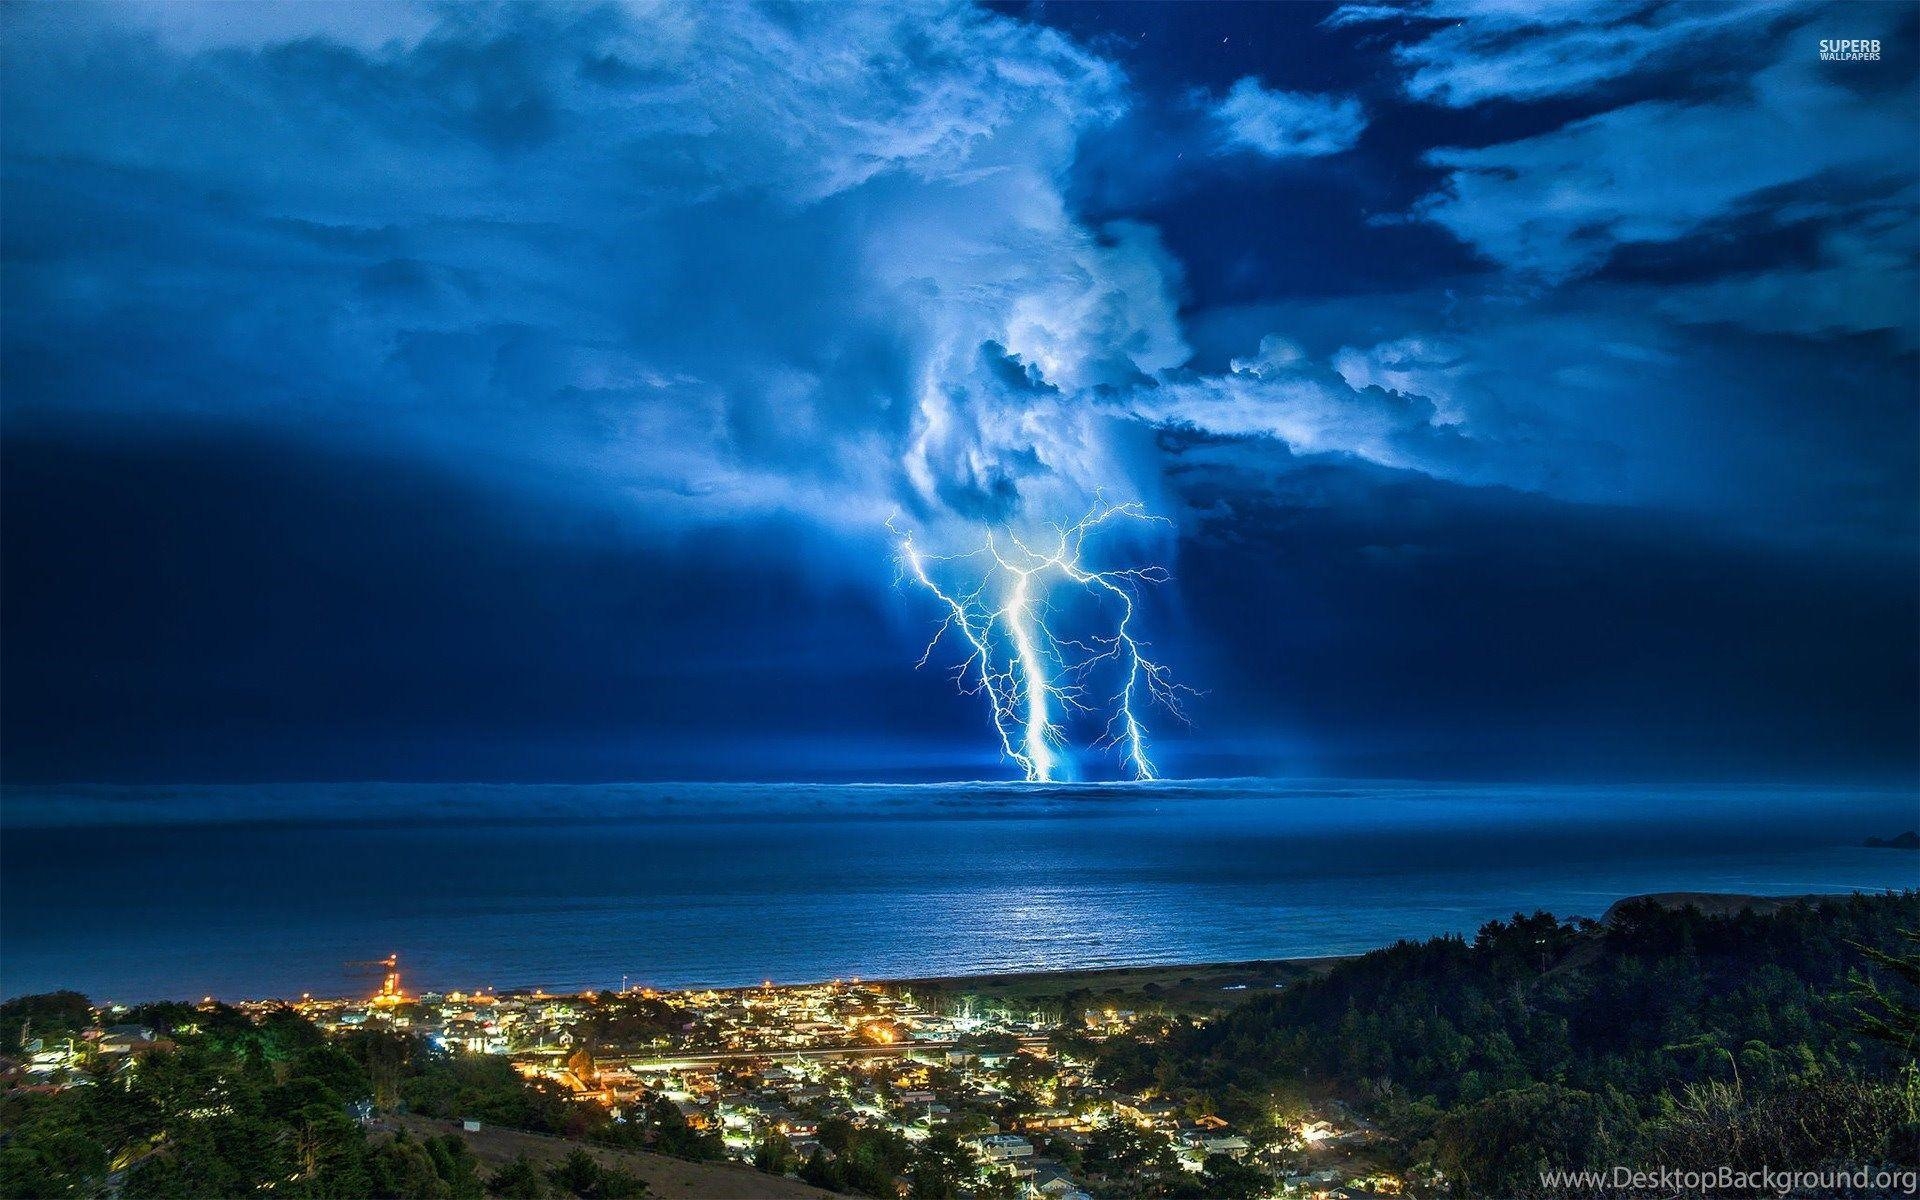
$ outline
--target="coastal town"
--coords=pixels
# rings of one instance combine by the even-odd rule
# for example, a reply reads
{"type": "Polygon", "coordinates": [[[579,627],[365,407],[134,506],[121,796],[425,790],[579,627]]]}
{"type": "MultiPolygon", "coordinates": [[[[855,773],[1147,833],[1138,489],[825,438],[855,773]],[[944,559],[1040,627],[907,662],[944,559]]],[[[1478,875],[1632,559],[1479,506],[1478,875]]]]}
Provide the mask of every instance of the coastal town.
{"type": "MultiPolygon", "coordinates": [[[[1355,958],[1117,967],[917,979],[670,989],[408,990],[391,955],[355,997],[112,1004],[67,989],[0,1000],[0,1200],[71,1196],[139,1200],[260,1195],[408,1200],[741,1200],[1341,1200],[1536,1195],[1544,1172],[1578,1170],[1629,1138],[1687,1180],[1705,1180],[1734,1138],[1767,1161],[1831,1163],[1827,1132],[1848,1129],[1858,1161],[1832,1195],[1915,1194],[1910,1033],[1920,1022],[1919,891],[1839,897],[1646,896],[1619,903],[1602,922],[1538,912],[1485,923],[1475,934],[1399,943],[1355,958]],[[1762,1019],[1805,1028],[1804,1040],[1776,1047],[1759,1038],[1762,1019]],[[1626,1086],[1649,1070],[1681,1082],[1637,1102],[1626,1086]]],[[[1684,1182],[1672,1194],[1710,1194],[1684,1182]]]]}
{"type": "MultiPolygon", "coordinates": [[[[562,994],[541,990],[407,993],[391,958],[372,997],[247,1002],[233,1006],[256,1021],[289,1006],[334,1039],[373,1029],[405,1034],[449,1055],[505,1059],[520,1074],[619,1125],[670,1105],[688,1128],[736,1162],[804,1179],[847,1150],[849,1138],[878,1131],[915,1144],[957,1146],[957,1194],[986,1200],[1085,1200],[1113,1193],[1112,1180],[1132,1162],[1151,1162],[1212,1180],[1232,1171],[1243,1195],[1321,1200],[1401,1194],[1403,1181],[1375,1165],[1368,1149],[1379,1135],[1337,1101],[1246,1129],[1162,1097],[1103,1086],[1090,1071],[1094,1050],[1109,1036],[1150,1036],[1154,1013],[1117,1006],[1065,1012],[1056,1004],[1023,1011],[940,992],[935,1000],[918,998],[910,985],[841,980],[807,985],[676,991],[641,988],[562,994]]],[[[103,1070],[135,1070],[142,1054],[165,1047],[166,1039],[112,1008],[97,1012],[97,1027],[58,1041],[23,1040],[14,1086],[64,1087],[99,1079],[103,1070]]]]}

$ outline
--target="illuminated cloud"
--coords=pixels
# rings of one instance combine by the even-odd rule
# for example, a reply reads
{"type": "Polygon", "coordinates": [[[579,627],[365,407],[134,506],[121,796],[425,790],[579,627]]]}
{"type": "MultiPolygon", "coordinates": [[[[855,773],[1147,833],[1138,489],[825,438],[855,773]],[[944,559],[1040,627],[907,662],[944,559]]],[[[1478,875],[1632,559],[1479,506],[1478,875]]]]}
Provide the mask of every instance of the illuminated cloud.
{"type": "Polygon", "coordinates": [[[1278,336],[1268,336],[1254,355],[1234,360],[1228,373],[1173,380],[1135,397],[1132,411],[1154,422],[1218,435],[1271,438],[1299,455],[1332,454],[1350,456],[1385,466],[1451,476],[1462,448],[1460,433],[1438,421],[1434,403],[1421,394],[1367,385],[1356,389],[1329,367],[1309,361],[1299,348],[1278,336]]]}
{"type": "Polygon", "coordinates": [[[1606,95],[1605,88],[1629,80],[1650,97],[1612,104],[1542,134],[1470,148],[1435,148],[1426,160],[1447,172],[1443,185],[1416,207],[1417,215],[1446,229],[1490,260],[1537,282],[1556,283],[1602,271],[1641,248],[1689,244],[1765,246],[1769,231],[1783,239],[1811,231],[1813,253],[1787,263],[1751,263],[1679,287],[1669,278],[1646,299],[1673,320],[1820,336],[1889,330],[1909,347],[1917,343],[1911,158],[1889,155],[1887,148],[1920,140],[1920,121],[1912,104],[1889,104],[1876,88],[1885,81],[1817,58],[1817,42],[1844,25],[1848,37],[1897,39],[1903,13],[1889,6],[1788,3],[1718,6],[1659,2],[1516,5],[1478,0],[1436,0],[1408,9],[1348,5],[1331,18],[1332,24],[1397,26],[1408,37],[1394,50],[1409,97],[1452,107],[1606,95]],[[1726,70],[1688,70],[1701,62],[1726,64],[1726,70]]]}
{"type": "MultiPolygon", "coordinates": [[[[1515,434],[1546,401],[1469,404],[1466,381],[1516,369],[1435,350],[1476,340],[1418,328],[1296,352],[1287,326],[1225,370],[1196,371],[1180,310],[1184,271],[1151,224],[1082,218],[1068,189],[1080,141],[1137,100],[1117,66],[1044,27],[958,6],[656,7],[246,10],[226,24],[191,6],[32,9],[8,28],[20,67],[6,80],[15,256],[8,275],[13,353],[45,368],[16,393],[15,414],[49,421],[128,411],[282,428],[325,440],[394,446],[535,490],[628,498],[660,528],[785,513],[868,538],[898,511],[933,538],[942,525],[1050,523],[1081,511],[1095,492],[1163,507],[1159,468],[1131,430],[1176,427],[1470,481],[1553,488],[1589,469],[1544,461],[1573,443],[1515,434]]],[[[1900,115],[1856,121],[1842,92],[1788,63],[1752,83],[1761,104],[1641,102],[1520,141],[1431,153],[1448,178],[1417,212],[1514,271],[1559,280],[1598,270],[1618,246],[1683,237],[1810,173],[1875,167],[1900,115]],[[1801,157],[1745,152],[1796,109],[1824,131],[1801,157]]],[[[1318,156],[1352,147],[1367,122],[1356,100],[1269,90],[1249,75],[1210,110],[1227,144],[1263,156],[1318,156]]],[[[1878,274],[1889,296],[1910,266],[1885,252],[1885,211],[1853,208],[1810,282],[1832,302],[1802,319],[1823,328],[1867,329],[1880,319],[1846,282],[1878,274]]],[[[1709,280],[1659,298],[1682,320],[1765,320],[1777,277],[1709,280]]],[[[1446,53],[1510,54],[1585,26],[1525,21],[1494,11],[1482,35],[1410,43],[1424,70],[1446,53]]],[[[1661,17],[1670,40],[1702,36],[1684,10],[1661,17]]]]}
{"type": "Polygon", "coordinates": [[[1429,0],[1406,5],[1345,4],[1328,21],[1335,26],[1420,22],[1421,36],[1396,48],[1394,57],[1405,71],[1404,88],[1413,98],[1462,108],[1494,100],[1531,100],[1582,92],[1641,71],[1685,64],[1688,53],[1709,45],[1738,50],[1750,47],[1785,13],[1810,11],[1811,4],[1771,2],[1745,5],[1703,5],[1660,0],[1573,0],[1551,4],[1512,3],[1507,0],[1429,0]]]}
{"type": "Polygon", "coordinates": [[[1329,156],[1352,148],[1368,124],[1360,104],[1354,99],[1265,89],[1256,77],[1241,78],[1211,109],[1224,150],[1249,151],[1273,159],[1329,156]]]}
{"type": "Polygon", "coordinates": [[[1760,71],[1735,94],[1714,102],[1647,101],[1592,116],[1538,137],[1481,148],[1435,150],[1428,159],[1449,173],[1444,188],[1422,205],[1421,212],[1501,264],[1556,280],[1597,270],[1622,245],[1677,241],[1733,215],[1778,211],[1780,190],[1827,176],[1872,194],[1906,189],[1907,176],[1885,157],[1886,144],[1916,129],[1911,114],[1862,103],[1852,91],[1819,75],[1820,63],[1785,61],[1760,71]],[[1754,145],[1775,146],[1775,153],[1755,154],[1754,145]]]}
{"type": "Polygon", "coordinates": [[[11,22],[7,141],[20,257],[9,274],[15,353],[61,365],[19,396],[18,412],[40,418],[117,410],[268,424],[324,437],[394,445],[540,487],[634,492],[661,522],[789,510],[832,523],[874,525],[906,501],[978,513],[1028,473],[1073,475],[1084,430],[1005,429],[1006,385],[982,349],[999,344],[1067,388],[1115,385],[1185,357],[1162,278],[1171,266],[1144,227],[1084,228],[1059,190],[1080,131],[1122,110],[1120,73],[1051,30],[951,4],[919,9],[654,5],[627,9],[454,7],[399,14],[311,6],[210,24],[201,9],[60,7],[11,22]]]}

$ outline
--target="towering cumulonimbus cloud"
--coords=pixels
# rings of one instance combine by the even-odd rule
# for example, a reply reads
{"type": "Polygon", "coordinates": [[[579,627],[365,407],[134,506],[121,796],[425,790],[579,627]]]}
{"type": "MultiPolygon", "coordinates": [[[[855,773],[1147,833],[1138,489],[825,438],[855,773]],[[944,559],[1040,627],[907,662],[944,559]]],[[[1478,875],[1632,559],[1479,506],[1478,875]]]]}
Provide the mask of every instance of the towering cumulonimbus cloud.
{"type": "MultiPolygon", "coordinates": [[[[963,5],[658,5],[219,8],[182,4],[39,7],[12,14],[4,92],[12,222],[40,248],[9,265],[9,356],[67,364],[9,400],[16,420],[212,419],[409,452],[501,483],[627,506],[634,524],[663,533],[745,518],[791,516],[870,548],[893,519],[925,563],[993,562],[971,585],[946,584],[1003,616],[1026,702],[1088,695],[1067,677],[1124,663],[1126,686],[1104,698],[1132,773],[1152,774],[1140,723],[1148,702],[1177,695],[1142,652],[1128,592],[1169,547],[1171,528],[1132,520],[1126,540],[1069,535],[1092,510],[1142,517],[1161,509],[1159,466],[1138,451],[1143,431],[1177,427],[1454,476],[1478,471],[1470,426],[1421,397],[1358,385],[1275,336],[1222,372],[1195,372],[1179,313],[1181,268],[1146,223],[1082,220],[1066,186],[1082,137],[1126,112],[1131,85],[1119,66],[1051,29],[963,5]],[[1080,638],[1036,618],[1058,599],[1051,588],[1107,602],[1080,638]],[[283,285],[263,304],[255,283],[271,269],[283,285]],[[119,230],[106,257],[98,229],[119,230]]],[[[1358,138],[1366,116],[1351,99],[1290,96],[1247,83],[1223,103],[1222,126],[1265,155],[1333,155],[1358,138]]],[[[1051,721],[1012,758],[1045,778],[1051,721]]]]}
{"type": "MultiPolygon", "coordinates": [[[[21,351],[118,338],[174,348],[168,372],[110,377],[112,362],[85,361],[17,400],[20,411],[214,415],[414,448],[473,469],[542,467],[555,484],[643,496],[650,521],[671,526],[777,511],[869,531],[902,508],[929,526],[1070,519],[1093,495],[1150,500],[1151,480],[1118,446],[1116,423],[1205,424],[1220,408],[1204,381],[1173,382],[1190,353],[1178,316],[1180,269],[1149,225],[1081,221],[1065,188],[1080,137],[1123,114],[1131,95],[1121,68],[1049,29],[962,5],[757,7],[666,4],[582,9],[473,6],[268,9],[162,4],[25,10],[9,23],[6,150],[20,215],[47,249],[14,265],[9,291],[34,319],[7,332],[21,351]],[[270,307],[251,288],[267,262],[304,264],[270,307]],[[83,231],[108,219],[127,232],[112,263],[88,251],[83,231]]],[[[1321,380],[1312,392],[1269,398],[1239,379],[1234,420],[1282,435],[1304,402],[1321,407],[1319,443],[1338,448],[1348,422],[1372,446],[1372,403],[1321,380]]]]}

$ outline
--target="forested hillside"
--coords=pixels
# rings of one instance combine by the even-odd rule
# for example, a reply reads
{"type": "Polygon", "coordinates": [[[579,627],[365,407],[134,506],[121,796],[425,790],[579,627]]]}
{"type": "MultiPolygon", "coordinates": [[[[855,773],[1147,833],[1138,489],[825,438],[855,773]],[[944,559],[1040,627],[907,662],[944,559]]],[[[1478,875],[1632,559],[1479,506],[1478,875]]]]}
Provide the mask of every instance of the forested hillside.
{"type": "Polygon", "coordinates": [[[1311,1098],[1343,1097],[1390,1134],[1410,1178],[1470,1195],[1534,1193],[1543,1168],[1609,1168],[1623,1164],[1779,1169],[1920,1163],[1920,1128],[1912,1025],[1914,929],[1920,928],[1920,893],[1791,904],[1769,914],[1719,916],[1642,901],[1620,906],[1605,924],[1536,914],[1488,924],[1472,939],[1445,937],[1378,950],[1205,1024],[1175,1022],[1104,1044],[1097,1069],[1117,1086],[1152,1090],[1256,1123],[1311,1098]]]}

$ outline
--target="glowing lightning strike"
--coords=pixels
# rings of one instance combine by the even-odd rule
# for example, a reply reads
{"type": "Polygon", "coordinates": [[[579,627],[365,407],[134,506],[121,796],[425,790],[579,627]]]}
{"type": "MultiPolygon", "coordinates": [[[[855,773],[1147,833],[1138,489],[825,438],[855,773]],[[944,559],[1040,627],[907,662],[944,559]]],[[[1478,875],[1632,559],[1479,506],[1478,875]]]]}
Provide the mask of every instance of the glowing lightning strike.
{"type": "Polygon", "coordinates": [[[1018,661],[1026,708],[1023,762],[1031,779],[1044,780],[1055,778],[1056,766],[1052,743],[1059,738],[1049,715],[1049,687],[1036,682],[1045,679],[1046,669],[1033,635],[1032,596],[1032,572],[1009,569],[1015,580],[1002,614],[1018,661]]]}
{"type": "Polygon", "coordinates": [[[1183,721],[1182,696],[1194,694],[1148,655],[1133,631],[1138,585],[1163,583],[1171,576],[1160,566],[1096,571],[1085,564],[1087,538],[1114,520],[1156,521],[1137,503],[1096,507],[1072,526],[1054,526],[1054,545],[1036,548],[1014,534],[988,535],[978,548],[953,556],[929,556],[915,546],[912,533],[889,526],[900,539],[900,560],[907,574],[946,605],[947,615],[916,665],[924,666],[950,629],[963,639],[969,649],[955,676],[965,694],[984,694],[1004,753],[1033,782],[1055,781],[1070,766],[1062,759],[1066,738],[1056,719],[1100,711],[1088,698],[1102,679],[1117,679],[1114,692],[1103,700],[1109,716],[1099,745],[1119,749],[1135,779],[1155,779],[1141,712],[1156,702],[1183,721]],[[1082,639],[1058,637],[1048,622],[1060,616],[1047,599],[1047,586],[1063,584],[1114,611],[1107,632],[1092,632],[1082,639]],[[966,591],[937,584],[930,563],[944,572],[972,570],[978,580],[966,591]]]}
{"type": "Polygon", "coordinates": [[[976,627],[972,606],[978,598],[978,593],[957,599],[949,596],[927,574],[923,557],[913,543],[910,531],[901,538],[901,557],[917,581],[942,601],[949,609],[949,615],[927,646],[915,668],[924,667],[947,629],[957,629],[973,652],[956,674],[965,692],[983,691],[989,700],[993,723],[1006,755],[1022,765],[1030,779],[1035,777],[1035,765],[1016,750],[1007,724],[1011,718],[1011,678],[995,675],[987,631],[976,627]],[[967,675],[976,670],[980,679],[977,684],[968,686],[967,675]]]}

